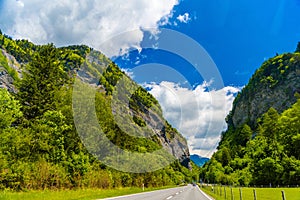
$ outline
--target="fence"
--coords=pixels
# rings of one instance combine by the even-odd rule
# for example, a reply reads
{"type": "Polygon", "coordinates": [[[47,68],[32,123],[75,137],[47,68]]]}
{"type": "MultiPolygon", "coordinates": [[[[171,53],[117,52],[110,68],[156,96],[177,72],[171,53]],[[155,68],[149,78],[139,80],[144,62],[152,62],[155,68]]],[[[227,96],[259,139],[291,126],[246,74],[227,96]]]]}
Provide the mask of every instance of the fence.
{"type": "Polygon", "coordinates": [[[292,200],[300,200],[300,188],[248,188],[234,187],[221,185],[217,185],[213,184],[207,185],[201,184],[200,186],[205,192],[214,197],[221,200],[255,200],[273,199],[292,200]],[[289,198],[286,198],[286,194],[285,189],[290,194],[289,198]]]}

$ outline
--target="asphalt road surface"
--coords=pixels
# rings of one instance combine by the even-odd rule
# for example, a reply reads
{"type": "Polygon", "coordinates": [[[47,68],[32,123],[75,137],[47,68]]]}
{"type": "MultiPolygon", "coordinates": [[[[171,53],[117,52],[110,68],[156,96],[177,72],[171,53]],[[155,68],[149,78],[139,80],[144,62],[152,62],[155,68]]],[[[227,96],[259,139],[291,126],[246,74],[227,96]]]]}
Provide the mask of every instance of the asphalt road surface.
{"type": "Polygon", "coordinates": [[[138,194],[129,195],[104,199],[107,200],[213,200],[210,198],[200,190],[198,186],[189,185],[187,186],[169,189],[155,191],[151,192],[147,192],[138,194]]]}

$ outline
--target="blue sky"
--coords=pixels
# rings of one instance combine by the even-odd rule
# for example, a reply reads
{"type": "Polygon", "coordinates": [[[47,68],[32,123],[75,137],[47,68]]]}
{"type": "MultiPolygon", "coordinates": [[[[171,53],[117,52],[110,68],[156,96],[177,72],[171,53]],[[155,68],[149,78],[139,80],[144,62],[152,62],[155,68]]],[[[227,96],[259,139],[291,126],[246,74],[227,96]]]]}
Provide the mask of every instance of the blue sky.
{"type": "MultiPolygon", "coordinates": [[[[169,0],[163,1],[133,0],[125,3],[121,0],[110,1],[106,0],[99,1],[95,0],[84,1],[76,0],[55,0],[46,2],[39,0],[0,0],[0,29],[5,33],[15,38],[25,38],[39,44],[52,42],[58,46],[63,46],[73,44],[87,44],[103,52],[112,59],[136,81],[147,88],[161,103],[165,116],[188,140],[191,153],[195,153],[209,157],[214,152],[220,138],[221,132],[227,128],[224,119],[231,108],[232,102],[237,92],[246,84],[253,73],[264,61],[278,53],[293,52],[300,38],[300,0],[267,0],[263,1],[257,0],[246,1],[224,0],[205,1],[201,0],[169,0]],[[218,78],[211,76],[207,79],[203,77],[187,59],[179,56],[175,53],[156,49],[143,49],[143,44],[150,43],[155,47],[155,42],[159,41],[162,28],[170,29],[183,34],[186,38],[190,38],[200,45],[216,65],[199,65],[204,71],[210,70],[215,67],[219,70],[223,83],[217,87],[212,87],[218,78]]],[[[184,48],[185,44],[175,40],[171,45],[184,48]]],[[[191,54],[198,54],[192,49],[186,49],[191,54]]]]}
{"type": "MultiPolygon", "coordinates": [[[[300,1],[292,1],[278,0],[272,1],[268,0],[264,1],[240,1],[228,0],[224,1],[220,0],[214,1],[192,0],[184,0],[173,9],[174,14],[169,23],[163,27],[179,31],[186,34],[194,39],[202,45],[212,57],[221,73],[225,85],[242,86],[246,84],[253,73],[262,63],[266,59],[272,57],[277,53],[292,52],[295,50],[297,44],[300,39],[300,1]],[[176,19],[179,15],[183,15],[188,12],[190,20],[186,23],[181,23],[176,19]],[[176,25],[173,24],[177,21],[176,25]]],[[[119,62],[121,65],[125,63],[119,62]]]]}

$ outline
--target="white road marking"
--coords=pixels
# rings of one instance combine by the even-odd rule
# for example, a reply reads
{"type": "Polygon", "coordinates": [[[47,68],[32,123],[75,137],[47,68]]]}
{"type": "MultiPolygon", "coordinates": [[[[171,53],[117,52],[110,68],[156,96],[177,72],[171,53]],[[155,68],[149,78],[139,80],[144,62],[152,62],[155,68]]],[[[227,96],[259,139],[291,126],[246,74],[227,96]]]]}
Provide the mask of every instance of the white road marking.
{"type": "Polygon", "coordinates": [[[172,196],[170,196],[166,199],[168,200],[174,197],[172,196]]]}
{"type": "Polygon", "coordinates": [[[205,193],[197,186],[197,187],[199,190],[207,199],[212,200],[214,200],[205,193]]]}
{"type": "Polygon", "coordinates": [[[178,195],[180,193],[178,192],[175,194],[178,195]]]}

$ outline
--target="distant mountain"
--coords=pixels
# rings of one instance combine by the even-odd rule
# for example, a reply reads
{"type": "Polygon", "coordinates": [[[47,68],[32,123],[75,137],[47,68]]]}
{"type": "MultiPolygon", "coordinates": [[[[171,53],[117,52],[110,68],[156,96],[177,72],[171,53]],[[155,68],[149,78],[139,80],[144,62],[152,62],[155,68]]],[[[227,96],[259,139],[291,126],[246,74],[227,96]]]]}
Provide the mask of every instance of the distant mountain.
{"type": "Polygon", "coordinates": [[[194,154],[190,156],[190,158],[197,166],[202,167],[206,162],[210,160],[209,158],[199,156],[199,155],[194,154]]]}

